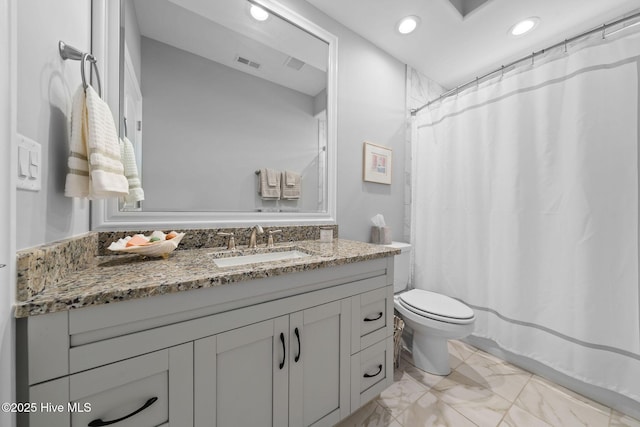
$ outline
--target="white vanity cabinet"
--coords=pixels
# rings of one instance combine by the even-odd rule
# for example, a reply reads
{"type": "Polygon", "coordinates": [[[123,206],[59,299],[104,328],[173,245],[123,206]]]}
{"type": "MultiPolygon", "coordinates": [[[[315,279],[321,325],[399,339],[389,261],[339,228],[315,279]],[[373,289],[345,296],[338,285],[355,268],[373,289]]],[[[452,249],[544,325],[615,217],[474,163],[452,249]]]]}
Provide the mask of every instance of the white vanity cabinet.
{"type": "Polygon", "coordinates": [[[341,378],[349,373],[349,328],[351,320],[351,304],[349,299],[344,299],[291,314],[290,320],[289,397],[289,426],[332,426],[350,413],[349,383],[341,378]]]}
{"type": "Polygon", "coordinates": [[[245,425],[281,426],[287,423],[288,374],[280,365],[286,354],[279,341],[283,340],[288,328],[288,319],[280,317],[247,326],[195,341],[195,366],[197,374],[195,378],[195,398],[194,403],[195,425],[215,427],[245,425]]]}
{"type": "Polygon", "coordinates": [[[389,257],[220,286],[18,319],[18,397],[19,401],[65,405],[60,413],[39,411],[19,416],[19,426],[178,426],[216,427],[255,426],[332,426],[389,386],[393,378],[393,319],[392,296],[393,258],[389,257]]]}
{"type": "MultiPolygon", "coordinates": [[[[193,357],[192,344],[189,343],[136,357],[36,385],[30,388],[29,401],[37,405],[29,418],[29,426],[34,427],[80,426],[99,427],[114,425],[121,427],[132,427],[145,425],[163,427],[193,425],[192,411],[189,402],[193,392],[193,357]]],[[[21,417],[20,424],[27,425],[26,417],[21,417]]]]}
{"type": "Polygon", "coordinates": [[[350,356],[348,350],[350,314],[350,299],[332,302],[202,339],[195,342],[195,425],[220,427],[251,426],[332,426],[349,413],[349,383],[340,379],[349,373],[350,356]]]}

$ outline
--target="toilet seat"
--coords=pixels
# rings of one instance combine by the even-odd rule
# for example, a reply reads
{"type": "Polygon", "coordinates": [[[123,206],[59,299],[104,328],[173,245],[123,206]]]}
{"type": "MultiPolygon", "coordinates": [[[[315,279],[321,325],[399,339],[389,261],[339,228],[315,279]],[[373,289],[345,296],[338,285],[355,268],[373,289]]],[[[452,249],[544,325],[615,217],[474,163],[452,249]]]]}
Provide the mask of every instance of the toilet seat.
{"type": "Polygon", "coordinates": [[[474,322],[475,318],[473,310],[461,302],[447,296],[433,292],[419,289],[413,289],[399,295],[399,301],[402,306],[417,315],[444,322],[456,324],[469,324],[474,322]]]}

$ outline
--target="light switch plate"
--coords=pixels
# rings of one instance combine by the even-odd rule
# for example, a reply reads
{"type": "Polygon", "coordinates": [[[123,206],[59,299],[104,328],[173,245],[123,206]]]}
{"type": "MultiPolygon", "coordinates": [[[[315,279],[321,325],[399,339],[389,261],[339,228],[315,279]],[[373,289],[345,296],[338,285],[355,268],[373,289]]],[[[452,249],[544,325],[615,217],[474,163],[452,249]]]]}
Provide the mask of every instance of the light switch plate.
{"type": "Polygon", "coordinates": [[[17,143],[18,149],[18,167],[17,188],[32,191],[41,191],[42,163],[42,150],[40,144],[22,135],[17,135],[18,139],[17,143]]]}

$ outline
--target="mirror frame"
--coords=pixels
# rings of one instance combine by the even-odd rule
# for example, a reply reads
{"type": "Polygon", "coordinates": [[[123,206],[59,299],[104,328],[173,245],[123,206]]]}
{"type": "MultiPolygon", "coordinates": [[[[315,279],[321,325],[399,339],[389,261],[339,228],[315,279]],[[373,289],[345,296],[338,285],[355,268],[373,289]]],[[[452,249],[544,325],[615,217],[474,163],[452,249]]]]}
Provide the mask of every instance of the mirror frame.
{"type": "MultiPolygon", "coordinates": [[[[212,228],[249,226],[258,223],[266,226],[336,224],[337,178],[337,80],[338,58],[338,38],[311,21],[273,0],[247,0],[270,11],[303,30],[328,43],[327,94],[327,211],[311,213],[280,212],[121,212],[118,208],[118,202],[115,198],[91,201],[91,230],[119,230],[130,229],[141,230],[171,228],[212,228]]],[[[121,105],[120,94],[120,73],[123,61],[120,45],[124,38],[124,30],[121,26],[122,10],[122,1],[104,0],[92,0],[92,52],[97,59],[102,83],[103,97],[112,110],[116,123],[119,123],[121,105]]]]}

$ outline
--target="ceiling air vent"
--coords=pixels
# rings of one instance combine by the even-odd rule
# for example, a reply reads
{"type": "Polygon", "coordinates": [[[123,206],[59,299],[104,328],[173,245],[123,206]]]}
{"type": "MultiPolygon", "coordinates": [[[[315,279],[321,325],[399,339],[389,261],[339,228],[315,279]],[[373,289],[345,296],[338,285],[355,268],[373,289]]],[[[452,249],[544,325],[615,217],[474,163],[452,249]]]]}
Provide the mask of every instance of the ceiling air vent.
{"type": "Polygon", "coordinates": [[[258,63],[245,58],[240,56],[237,56],[236,58],[236,62],[237,62],[247,65],[256,69],[259,69],[261,65],[258,63]]]}
{"type": "Polygon", "coordinates": [[[305,64],[304,62],[296,58],[292,57],[287,57],[289,58],[285,61],[285,65],[290,68],[294,69],[298,72],[305,64]]]}

